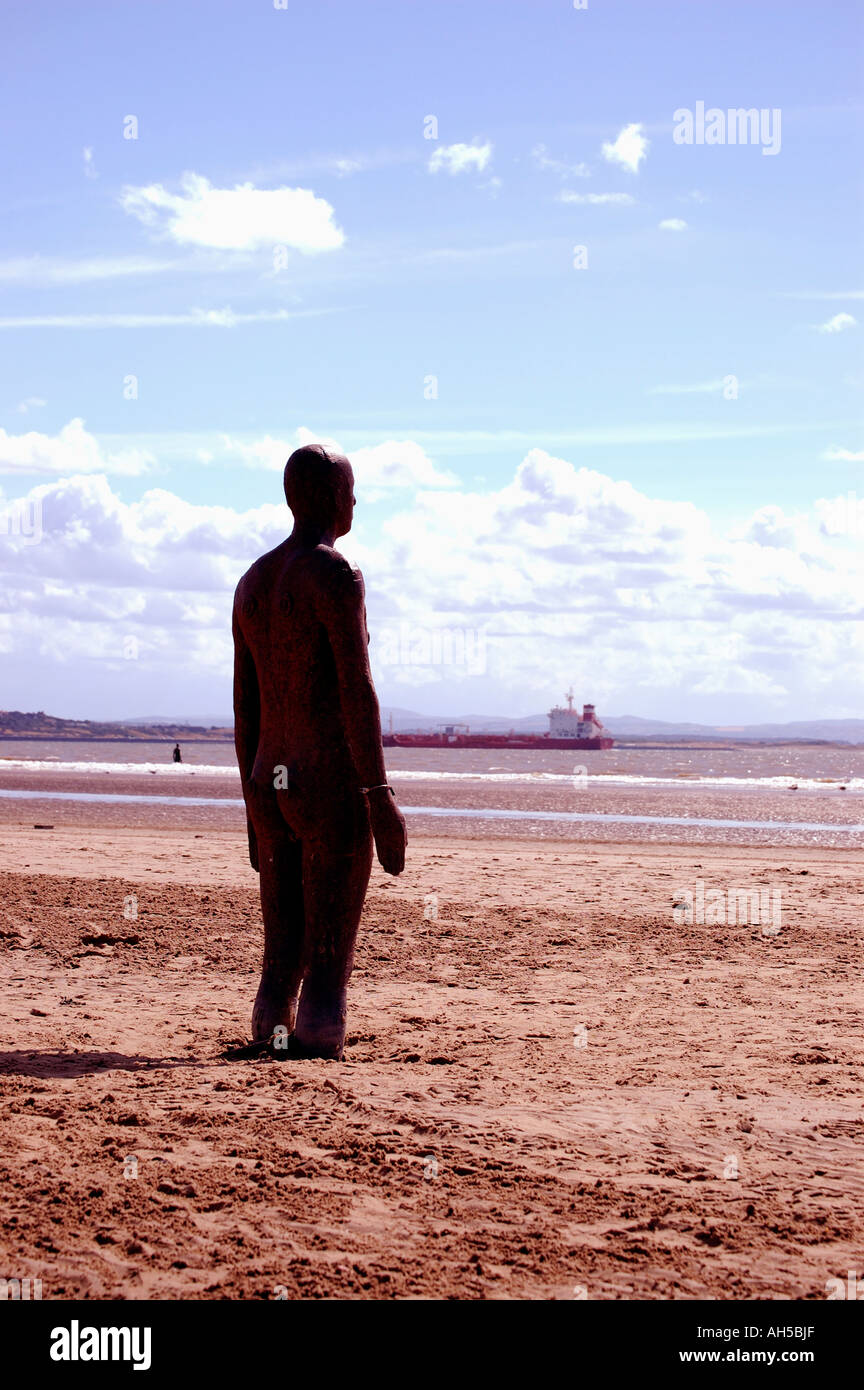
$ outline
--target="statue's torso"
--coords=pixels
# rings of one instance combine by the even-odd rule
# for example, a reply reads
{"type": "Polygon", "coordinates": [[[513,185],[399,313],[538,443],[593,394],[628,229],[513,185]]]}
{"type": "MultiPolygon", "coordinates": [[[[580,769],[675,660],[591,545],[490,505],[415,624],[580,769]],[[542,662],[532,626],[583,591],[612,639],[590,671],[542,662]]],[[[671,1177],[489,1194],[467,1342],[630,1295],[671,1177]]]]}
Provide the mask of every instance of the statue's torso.
{"type": "Polygon", "coordinates": [[[239,584],[234,608],[241,631],[254,661],[260,697],[260,729],[257,754],[252,776],[256,782],[274,782],[274,767],[285,766],[287,781],[312,795],[315,783],[355,785],[357,780],[347,744],[336,669],[323,614],[334,622],[329,579],[337,564],[342,570],[348,562],[322,546],[312,551],[292,551],[286,542],[254,564],[239,584]]]}

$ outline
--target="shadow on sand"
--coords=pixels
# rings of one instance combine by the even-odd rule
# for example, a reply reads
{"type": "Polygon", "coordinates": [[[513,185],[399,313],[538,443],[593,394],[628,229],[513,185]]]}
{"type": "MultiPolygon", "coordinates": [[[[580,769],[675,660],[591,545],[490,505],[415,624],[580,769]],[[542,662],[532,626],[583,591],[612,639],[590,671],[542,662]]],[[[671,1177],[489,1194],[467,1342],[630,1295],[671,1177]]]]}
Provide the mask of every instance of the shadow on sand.
{"type": "Polygon", "coordinates": [[[73,1078],[105,1071],[143,1071],[153,1069],[196,1068],[211,1066],[218,1062],[218,1058],[199,1059],[180,1057],[155,1058],[144,1056],[132,1056],[106,1051],[73,1053],[22,1050],[0,1052],[0,1075],[18,1075],[42,1078],[73,1078]]]}

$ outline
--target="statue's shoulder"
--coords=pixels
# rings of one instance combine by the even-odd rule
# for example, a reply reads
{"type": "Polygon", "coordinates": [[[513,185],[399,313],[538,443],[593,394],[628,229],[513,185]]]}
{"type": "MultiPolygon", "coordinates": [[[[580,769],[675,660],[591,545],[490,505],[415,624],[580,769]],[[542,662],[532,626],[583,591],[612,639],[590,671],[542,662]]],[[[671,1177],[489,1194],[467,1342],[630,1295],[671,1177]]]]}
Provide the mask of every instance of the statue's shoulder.
{"type": "Polygon", "coordinates": [[[358,566],[335,548],[320,544],[306,558],[308,570],[321,590],[336,598],[342,597],[349,598],[363,595],[363,578],[358,566]]]}
{"type": "Polygon", "coordinates": [[[235,607],[240,607],[263,588],[269,588],[273,580],[273,572],[280,562],[283,546],[279,546],[261,556],[247,569],[236,586],[234,600],[235,607]]]}
{"type": "Polygon", "coordinates": [[[258,586],[263,559],[267,557],[263,557],[255,561],[243,575],[236,586],[234,596],[234,608],[242,608],[244,601],[248,599],[258,586]]]}
{"type": "Polygon", "coordinates": [[[315,548],[308,556],[308,561],[310,568],[323,577],[349,580],[353,582],[362,581],[362,576],[358,566],[341,552],[332,547],[322,544],[315,548]]]}

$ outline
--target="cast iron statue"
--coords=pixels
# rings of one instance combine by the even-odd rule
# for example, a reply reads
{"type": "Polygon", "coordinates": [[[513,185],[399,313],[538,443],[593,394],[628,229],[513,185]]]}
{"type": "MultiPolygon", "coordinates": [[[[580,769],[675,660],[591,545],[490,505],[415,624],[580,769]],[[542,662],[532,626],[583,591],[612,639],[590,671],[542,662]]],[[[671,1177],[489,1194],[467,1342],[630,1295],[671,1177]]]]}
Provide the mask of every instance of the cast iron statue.
{"type": "Polygon", "coordinates": [[[295,522],[290,537],[254,563],[237,586],[233,610],[235,742],[247,813],[250,861],[259,874],[264,933],[263,969],[252,1018],[253,1040],[288,1039],[290,1055],[340,1059],[345,1044],[347,988],[353,965],[356,936],[371,869],[373,839],[379,862],[388,874],[398,875],[405,865],[406,825],[385,776],[378,703],[369,666],[363,579],[358,569],[333,547],[351,528],[354,504],[352,469],[347,459],[317,444],[295,450],[284,469],[284,491],[295,522]]]}

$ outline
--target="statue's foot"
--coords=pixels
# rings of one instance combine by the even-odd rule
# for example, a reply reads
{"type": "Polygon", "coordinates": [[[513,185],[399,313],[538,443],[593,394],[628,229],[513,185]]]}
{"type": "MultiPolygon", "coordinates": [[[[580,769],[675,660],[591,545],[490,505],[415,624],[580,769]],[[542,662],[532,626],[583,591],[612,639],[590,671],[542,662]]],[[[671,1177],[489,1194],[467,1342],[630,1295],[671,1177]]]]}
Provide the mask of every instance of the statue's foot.
{"type": "Polygon", "coordinates": [[[346,1030],[346,1011],[344,995],[334,1000],[324,1000],[311,997],[304,986],[297,1014],[293,1042],[296,1049],[295,1055],[336,1060],[343,1060],[346,1030]]]}
{"type": "Polygon", "coordinates": [[[284,1045],[281,1041],[277,1044],[272,1041],[267,1046],[269,1055],[277,1060],[319,1059],[340,1061],[344,1060],[344,1049],[335,1050],[337,1045],[332,1045],[323,1040],[316,1042],[303,1044],[293,1034],[284,1045]]]}
{"type": "Polygon", "coordinates": [[[252,1036],[254,1041],[264,1041],[270,1038],[278,1028],[285,1028],[288,1037],[294,1032],[298,1008],[298,998],[295,996],[286,1000],[269,989],[262,980],[253,1008],[252,1023],[252,1036]]]}

